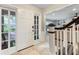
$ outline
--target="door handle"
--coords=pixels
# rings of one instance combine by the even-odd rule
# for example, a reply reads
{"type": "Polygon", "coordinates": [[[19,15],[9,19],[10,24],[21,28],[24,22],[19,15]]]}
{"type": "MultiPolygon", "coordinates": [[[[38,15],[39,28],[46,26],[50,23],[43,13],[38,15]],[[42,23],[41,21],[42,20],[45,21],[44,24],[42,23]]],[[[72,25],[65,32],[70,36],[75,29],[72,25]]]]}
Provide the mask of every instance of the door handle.
{"type": "Polygon", "coordinates": [[[34,32],[34,30],[31,31],[34,32]]]}

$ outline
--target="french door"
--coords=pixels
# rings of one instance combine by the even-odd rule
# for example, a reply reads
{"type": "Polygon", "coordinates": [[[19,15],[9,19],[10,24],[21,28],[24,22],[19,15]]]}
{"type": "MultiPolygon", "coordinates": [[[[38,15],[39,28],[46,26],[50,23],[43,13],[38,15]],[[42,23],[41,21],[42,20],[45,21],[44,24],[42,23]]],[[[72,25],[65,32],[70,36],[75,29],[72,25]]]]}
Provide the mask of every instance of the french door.
{"type": "Polygon", "coordinates": [[[34,16],[34,31],[35,29],[34,34],[34,40],[38,40],[39,38],[39,16],[34,16]]]}
{"type": "Polygon", "coordinates": [[[39,37],[39,16],[34,16],[34,40],[35,44],[38,44],[40,42],[39,37]]]}
{"type": "Polygon", "coordinates": [[[16,10],[11,9],[7,8],[0,8],[0,46],[1,44],[0,49],[0,54],[11,54],[15,52],[16,50],[16,10]]]}

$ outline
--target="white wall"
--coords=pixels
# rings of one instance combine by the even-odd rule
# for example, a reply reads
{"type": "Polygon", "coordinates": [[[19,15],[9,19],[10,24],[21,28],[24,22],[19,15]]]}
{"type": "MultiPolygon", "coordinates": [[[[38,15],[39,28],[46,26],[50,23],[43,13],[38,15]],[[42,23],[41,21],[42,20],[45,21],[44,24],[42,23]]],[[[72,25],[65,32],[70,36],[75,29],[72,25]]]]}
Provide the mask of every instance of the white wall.
{"type": "Polygon", "coordinates": [[[43,40],[41,36],[42,35],[41,30],[41,19],[42,21],[41,14],[41,10],[33,6],[29,5],[12,5],[15,6],[17,9],[17,50],[19,50],[27,47],[34,44],[33,36],[34,37],[32,30],[32,27],[34,23],[33,24],[34,20],[33,22],[34,18],[33,16],[36,15],[40,15],[40,20],[39,24],[40,28],[40,42],[44,41],[43,40]]]}

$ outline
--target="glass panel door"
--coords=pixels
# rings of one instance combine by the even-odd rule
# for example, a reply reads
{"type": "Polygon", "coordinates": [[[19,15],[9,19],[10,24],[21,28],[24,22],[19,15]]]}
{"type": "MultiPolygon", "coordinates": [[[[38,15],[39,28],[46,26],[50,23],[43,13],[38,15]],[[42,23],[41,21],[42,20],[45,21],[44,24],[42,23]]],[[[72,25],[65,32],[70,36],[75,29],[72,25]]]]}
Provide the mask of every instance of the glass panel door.
{"type": "Polygon", "coordinates": [[[15,12],[11,11],[10,12],[10,23],[9,21],[10,25],[10,47],[14,47],[15,45],[16,33],[16,17],[15,12]]]}
{"type": "Polygon", "coordinates": [[[36,16],[34,16],[34,40],[36,40],[36,16]]]}
{"type": "Polygon", "coordinates": [[[40,39],[39,38],[39,16],[34,16],[34,40],[40,39]]]}
{"type": "Polygon", "coordinates": [[[37,39],[39,39],[39,16],[37,16],[37,39]]]}
{"type": "Polygon", "coordinates": [[[11,47],[14,47],[15,46],[16,32],[16,15],[14,11],[6,10],[7,9],[2,9],[1,12],[1,36],[2,42],[1,40],[2,45],[1,43],[1,48],[2,50],[7,49],[11,47]]]}
{"type": "Polygon", "coordinates": [[[9,25],[8,19],[9,21],[8,15],[8,13],[9,15],[8,10],[6,10],[2,9],[1,22],[2,22],[1,27],[2,25],[1,29],[2,27],[1,31],[1,35],[2,43],[1,41],[2,45],[1,49],[3,50],[8,48],[8,42],[9,44],[8,39],[9,32],[8,34],[9,29],[8,25],[9,25]]]}

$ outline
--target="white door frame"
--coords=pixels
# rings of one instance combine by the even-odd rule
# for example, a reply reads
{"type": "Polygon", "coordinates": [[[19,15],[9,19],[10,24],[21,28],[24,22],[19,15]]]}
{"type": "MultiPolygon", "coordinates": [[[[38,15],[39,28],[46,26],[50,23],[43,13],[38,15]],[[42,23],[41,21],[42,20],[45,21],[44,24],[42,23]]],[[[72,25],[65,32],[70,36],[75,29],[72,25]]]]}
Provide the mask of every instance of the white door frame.
{"type": "MultiPolygon", "coordinates": [[[[9,45],[7,49],[1,50],[1,41],[3,40],[1,39],[1,29],[0,29],[0,54],[11,54],[17,51],[17,50],[16,48],[17,46],[17,43],[16,46],[13,47],[10,47],[10,41],[8,41],[9,42],[9,45]]],[[[10,11],[15,11],[15,14],[17,10],[16,10],[16,8],[14,8],[14,7],[12,8],[12,6],[11,7],[7,5],[7,6],[6,5],[0,5],[0,13],[1,13],[1,9],[5,9],[10,11]]],[[[0,14],[0,28],[1,28],[1,14],[0,14]]],[[[16,29],[17,29],[17,23],[16,23],[16,29]]],[[[15,33],[17,34],[17,30],[16,31],[15,33]]],[[[7,38],[10,40],[10,37],[7,38]]],[[[15,41],[16,41],[16,43],[18,42],[16,41],[16,38],[15,41]]],[[[17,14],[16,15],[17,16],[17,14]]],[[[18,22],[16,21],[16,22],[18,22]]],[[[16,36],[17,37],[17,35],[16,36]]],[[[17,19],[17,18],[16,18],[17,19]]]]}

